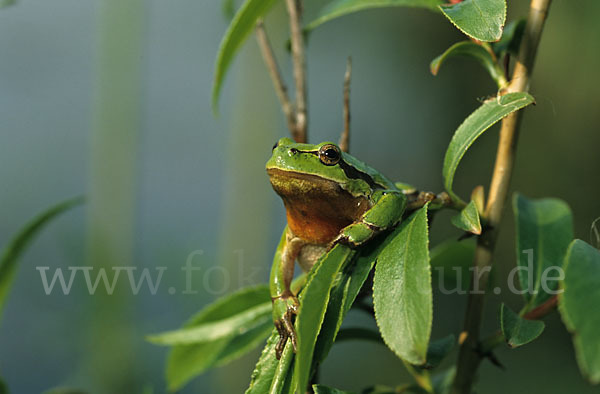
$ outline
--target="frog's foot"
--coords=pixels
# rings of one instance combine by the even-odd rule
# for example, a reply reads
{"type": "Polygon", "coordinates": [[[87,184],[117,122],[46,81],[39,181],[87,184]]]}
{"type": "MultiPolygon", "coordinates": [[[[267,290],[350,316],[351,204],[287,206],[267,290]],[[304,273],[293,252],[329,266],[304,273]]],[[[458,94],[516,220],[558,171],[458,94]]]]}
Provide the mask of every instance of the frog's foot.
{"type": "Polygon", "coordinates": [[[335,244],[340,243],[346,245],[352,248],[355,248],[363,244],[372,238],[377,232],[381,231],[376,225],[370,224],[363,222],[358,222],[345,227],[335,240],[332,243],[332,248],[335,244]]]}
{"type": "Polygon", "coordinates": [[[276,346],[276,355],[277,359],[280,359],[288,339],[290,339],[295,352],[297,351],[297,338],[294,327],[293,322],[294,317],[297,315],[299,303],[296,297],[292,295],[284,296],[273,298],[273,313],[274,323],[279,333],[280,338],[276,346]]]}

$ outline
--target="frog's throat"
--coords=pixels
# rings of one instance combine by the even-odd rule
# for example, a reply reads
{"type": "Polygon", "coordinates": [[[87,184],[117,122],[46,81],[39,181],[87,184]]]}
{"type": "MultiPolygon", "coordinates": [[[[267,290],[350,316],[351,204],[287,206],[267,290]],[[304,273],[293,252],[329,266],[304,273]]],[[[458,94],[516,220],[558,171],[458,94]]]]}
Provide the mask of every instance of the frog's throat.
{"type": "Polygon", "coordinates": [[[341,229],[357,220],[371,205],[369,199],[365,196],[354,196],[342,188],[339,183],[314,175],[276,169],[267,169],[274,189],[281,197],[286,208],[288,226],[296,236],[310,243],[320,245],[327,244],[337,237],[341,229]]]}

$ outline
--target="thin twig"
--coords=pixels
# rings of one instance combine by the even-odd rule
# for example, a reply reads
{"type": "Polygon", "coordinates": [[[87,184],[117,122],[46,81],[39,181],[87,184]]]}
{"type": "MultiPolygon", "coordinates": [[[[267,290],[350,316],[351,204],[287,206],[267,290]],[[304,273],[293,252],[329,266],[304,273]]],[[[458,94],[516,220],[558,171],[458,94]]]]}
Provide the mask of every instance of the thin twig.
{"type": "Polygon", "coordinates": [[[281,76],[277,62],[264,27],[264,23],[262,19],[259,19],[256,24],[256,36],[262,55],[271,78],[278,98],[280,102],[283,112],[286,118],[289,130],[293,134],[296,128],[294,111],[288,96],[286,87],[281,76]]]}
{"type": "Polygon", "coordinates": [[[545,316],[551,312],[557,307],[558,303],[558,298],[556,294],[543,303],[525,314],[523,317],[524,319],[533,320],[538,320],[545,316]]]}
{"type": "MultiPolygon", "coordinates": [[[[478,290],[487,289],[488,274],[492,263],[492,257],[498,233],[498,229],[513,170],[521,111],[517,111],[503,119],[501,129],[496,159],[485,215],[489,225],[479,238],[474,259],[475,270],[472,275],[478,275],[478,282],[474,278],[471,283],[478,283],[478,290]]],[[[476,350],[478,346],[484,302],[485,291],[471,291],[469,295],[463,333],[466,337],[460,348],[456,375],[452,389],[452,394],[470,394],[477,368],[482,357],[476,350]]],[[[517,63],[513,72],[512,80],[507,89],[508,92],[520,92],[528,90],[529,81],[542,31],[551,0],[531,0],[530,9],[517,63]]]]}
{"type": "Polygon", "coordinates": [[[291,42],[296,96],[296,104],[295,129],[292,134],[294,139],[298,142],[307,142],[307,117],[306,94],[306,78],[304,49],[303,34],[301,24],[301,13],[302,9],[301,0],[286,0],[287,10],[289,15],[290,23],[291,42]]]}
{"type": "MultiPolygon", "coordinates": [[[[495,167],[490,188],[489,198],[486,208],[486,215],[492,224],[497,224],[500,220],[502,210],[506,197],[514,163],[515,151],[521,111],[517,111],[505,118],[502,123],[495,167]]],[[[529,90],[530,77],[546,17],[551,0],[531,0],[530,11],[519,54],[511,82],[506,91],[510,92],[523,92],[529,90]]]]}
{"type": "Polygon", "coordinates": [[[340,137],[339,146],[341,150],[345,152],[349,152],[350,123],[350,88],[352,69],[352,58],[348,56],[346,69],[344,77],[344,81],[343,96],[344,104],[343,109],[344,127],[342,133],[340,137]]]}

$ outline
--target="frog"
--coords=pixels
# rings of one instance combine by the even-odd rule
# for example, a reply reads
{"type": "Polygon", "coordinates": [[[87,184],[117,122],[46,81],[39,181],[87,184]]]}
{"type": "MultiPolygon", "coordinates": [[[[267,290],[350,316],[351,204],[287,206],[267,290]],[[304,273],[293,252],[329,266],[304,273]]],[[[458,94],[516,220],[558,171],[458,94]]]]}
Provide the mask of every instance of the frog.
{"type": "MultiPolygon", "coordinates": [[[[273,146],[271,158],[266,162],[266,170],[273,189],[281,197],[286,212],[287,224],[273,260],[270,277],[270,292],[273,308],[273,320],[280,337],[275,347],[278,360],[289,339],[295,352],[298,346],[294,323],[299,307],[297,295],[290,289],[296,262],[307,273],[325,253],[339,243],[354,249],[359,249],[384,232],[396,227],[400,222],[410,203],[409,196],[414,195],[415,191],[399,187],[379,172],[348,153],[344,152],[334,142],[323,142],[318,144],[298,143],[288,138],[282,138],[273,146]]],[[[426,194],[425,199],[433,199],[426,194]]]]}

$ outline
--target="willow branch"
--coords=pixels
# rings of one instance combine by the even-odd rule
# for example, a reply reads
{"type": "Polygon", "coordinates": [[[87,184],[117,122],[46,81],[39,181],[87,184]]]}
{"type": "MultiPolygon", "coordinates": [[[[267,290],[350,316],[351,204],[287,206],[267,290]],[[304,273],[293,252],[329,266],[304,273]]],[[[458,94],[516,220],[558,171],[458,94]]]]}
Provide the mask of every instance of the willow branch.
{"type": "Polygon", "coordinates": [[[295,131],[296,126],[295,121],[295,116],[292,105],[287,94],[287,89],[284,83],[271,46],[265,30],[263,20],[261,19],[257,21],[256,28],[256,37],[265,63],[269,73],[286,119],[289,130],[293,134],[295,131]]]}
{"type": "MultiPolygon", "coordinates": [[[[488,229],[479,237],[474,259],[475,270],[472,274],[478,276],[478,281],[472,280],[471,284],[478,283],[478,291],[470,291],[465,318],[463,335],[465,339],[460,348],[456,376],[453,384],[452,393],[457,394],[470,394],[476,371],[482,356],[476,351],[478,346],[484,302],[485,291],[487,287],[488,275],[492,262],[492,257],[498,233],[498,228],[507,195],[514,164],[518,133],[521,117],[521,111],[517,111],[503,119],[501,129],[495,165],[492,177],[489,196],[485,211],[485,216],[489,224],[488,229]]],[[[508,92],[522,92],[528,90],[530,77],[541,36],[551,0],[531,0],[530,7],[526,28],[523,37],[518,58],[511,81],[507,89],[508,92]]]]}
{"type": "MultiPolygon", "coordinates": [[[[492,224],[497,224],[500,219],[502,210],[506,197],[514,163],[515,151],[521,111],[517,111],[508,116],[503,120],[497,154],[497,158],[490,188],[490,194],[486,209],[486,215],[492,224]]],[[[529,90],[530,77],[542,31],[547,15],[551,0],[532,0],[528,20],[520,48],[519,57],[514,70],[512,79],[506,92],[523,92],[529,90]]]]}
{"type": "Polygon", "coordinates": [[[350,57],[348,57],[346,69],[344,77],[343,102],[344,101],[343,109],[344,127],[342,133],[340,137],[339,145],[341,150],[345,152],[349,152],[350,124],[350,88],[352,69],[352,61],[350,57]]]}
{"type": "Polygon", "coordinates": [[[292,134],[294,138],[297,142],[307,142],[307,117],[306,94],[306,81],[305,60],[303,36],[301,24],[301,12],[302,14],[301,0],[286,0],[286,4],[290,22],[291,44],[293,63],[296,99],[295,128],[292,134]]]}

